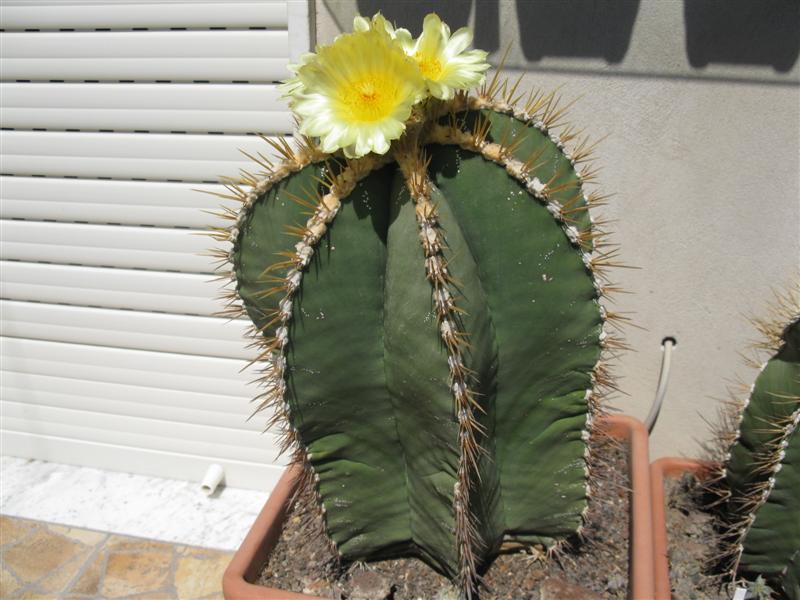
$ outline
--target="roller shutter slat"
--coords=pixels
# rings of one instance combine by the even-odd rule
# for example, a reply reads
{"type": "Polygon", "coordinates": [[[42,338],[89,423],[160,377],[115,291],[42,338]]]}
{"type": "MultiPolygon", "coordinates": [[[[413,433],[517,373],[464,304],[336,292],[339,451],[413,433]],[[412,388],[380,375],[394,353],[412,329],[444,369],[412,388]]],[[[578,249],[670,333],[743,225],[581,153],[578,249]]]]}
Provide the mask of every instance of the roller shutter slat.
{"type": "Polygon", "coordinates": [[[241,360],[81,345],[55,342],[2,337],[0,341],[0,353],[4,370],[52,376],[194,392],[251,398],[258,394],[257,387],[248,384],[259,376],[254,368],[244,369],[248,361],[241,360]]]}
{"type": "Polygon", "coordinates": [[[11,1],[5,0],[0,18],[0,27],[9,30],[36,29],[88,29],[101,28],[124,29],[130,28],[215,27],[243,28],[258,27],[285,29],[288,25],[287,2],[244,2],[238,1],[210,3],[206,2],[186,2],[182,0],[140,1],[61,2],[29,0],[11,1]]]}
{"type": "Polygon", "coordinates": [[[0,125],[5,128],[65,130],[69,129],[165,132],[210,132],[284,134],[292,131],[292,118],[275,85],[118,84],[31,83],[2,83],[0,87],[3,109],[0,115],[0,125]]]}
{"type": "Polygon", "coordinates": [[[0,306],[3,318],[0,324],[0,335],[12,337],[153,351],[252,360],[255,352],[245,349],[244,335],[248,323],[243,320],[228,321],[222,318],[153,313],[149,312],[2,300],[0,306]]]}
{"type": "Polygon", "coordinates": [[[242,414],[249,414],[254,407],[249,399],[242,397],[129,385],[8,371],[0,371],[0,385],[3,400],[93,411],[113,414],[153,418],[171,421],[262,431],[268,418],[268,413],[264,412],[248,420],[242,419],[242,414]]]}
{"type": "Polygon", "coordinates": [[[4,80],[49,81],[83,81],[88,80],[111,81],[134,80],[149,81],[164,80],[176,82],[207,81],[277,82],[291,75],[286,67],[288,60],[288,32],[284,30],[243,31],[239,30],[213,31],[37,32],[9,32],[0,36],[0,68],[4,80]]]}
{"type": "Polygon", "coordinates": [[[5,401],[0,402],[3,412],[3,427],[11,430],[75,438],[104,443],[116,442],[123,445],[145,447],[166,451],[187,452],[193,454],[209,454],[231,459],[272,462],[278,459],[274,441],[269,433],[262,437],[259,432],[213,426],[174,422],[155,419],[25,403],[5,401]],[[263,444],[256,443],[260,437],[263,444]]]}
{"type": "Polygon", "coordinates": [[[2,173],[6,175],[32,175],[58,177],[108,178],[205,182],[217,182],[221,175],[237,176],[239,169],[253,170],[253,163],[242,155],[240,149],[252,154],[265,151],[269,146],[257,136],[140,134],[134,133],[93,133],[21,131],[1,131],[0,136],[2,151],[2,173]]]}
{"type": "Polygon", "coordinates": [[[220,282],[211,280],[209,275],[63,265],[9,261],[0,261],[0,271],[3,279],[0,288],[0,296],[5,299],[76,305],[88,305],[106,308],[116,308],[212,316],[222,308],[222,303],[215,299],[220,291],[220,282]]]}
{"type": "Polygon", "coordinates": [[[141,268],[161,271],[170,270],[194,273],[214,273],[213,258],[202,255],[211,247],[223,247],[198,231],[177,229],[70,224],[5,220],[0,222],[0,253],[5,259],[108,267],[141,268]]]}
{"type": "Polygon", "coordinates": [[[212,225],[223,225],[224,221],[211,214],[218,211],[222,205],[236,210],[240,203],[199,191],[227,193],[223,185],[192,183],[119,181],[88,179],[68,179],[29,177],[0,177],[0,217],[7,219],[47,220],[104,224],[147,225],[166,227],[186,227],[204,229],[212,225]]]}

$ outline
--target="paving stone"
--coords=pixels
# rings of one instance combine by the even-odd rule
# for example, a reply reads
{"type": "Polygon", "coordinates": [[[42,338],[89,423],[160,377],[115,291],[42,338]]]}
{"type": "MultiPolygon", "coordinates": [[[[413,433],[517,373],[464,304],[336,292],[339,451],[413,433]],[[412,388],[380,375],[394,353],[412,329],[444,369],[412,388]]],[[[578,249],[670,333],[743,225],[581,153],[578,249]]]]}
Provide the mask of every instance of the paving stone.
{"type": "Polygon", "coordinates": [[[53,600],[54,596],[50,593],[43,593],[39,591],[35,590],[28,590],[15,596],[15,600],[53,600]]]}
{"type": "Polygon", "coordinates": [[[9,598],[17,590],[21,587],[20,583],[14,575],[3,566],[0,566],[0,598],[9,598]]]}
{"type": "Polygon", "coordinates": [[[84,547],[75,558],[69,561],[57,569],[48,573],[37,582],[34,589],[39,592],[51,595],[53,598],[59,592],[63,591],[72,580],[81,570],[92,553],[92,547],[84,547]]]}
{"type": "Polygon", "coordinates": [[[13,518],[5,516],[0,516],[0,546],[5,546],[19,542],[37,528],[37,524],[35,522],[13,518]]]}
{"type": "Polygon", "coordinates": [[[58,569],[78,556],[86,549],[85,545],[51,532],[44,527],[39,528],[26,538],[3,552],[3,560],[24,583],[32,583],[40,579],[45,575],[58,569]]]}
{"type": "Polygon", "coordinates": [[[221,592],[222,578],[224,572],[231,559],[231,554],[222,552],[196,549],[192,550],[183,550],[183,555],[179,557],[175,577],[175,584],[179,598],[198,598],[221,592]]]}
{"type": "Polygon", "coordinates": [[[108,537],[108,533],[59,525],[48,524],[48,529],[89,546],[95,546],[108,537]]]}
{"type": "Polygon", "coordinates": [[[174,545],[168,543],[159,541],[137,538],[115,534],[111,534],[108,539],[105,545],[110,552],[148,552],[152,551],[159,552],[173,552],[174,545]]]}
{"type": "Polygon", "coordinates": [[[117,598],[135,594],[143,594],[147,592],[155,592],[165,589],[170,583],[170,573],[173,553],[171,548],[167,545],[168,550],[154,551],[149,550],[135,551],[138,543],[142,548],[147,548],[151,544],[136,541],[137,543],[120,544],[131,549],[122,552],[109,550],[109,554],[106,566],[105,576],[101,588],[101,593],[104,597],[117,598]]]}
{"type": "Polygon", "coordinates": [[[88,598],[152,600],[224,600],[221,591],[222,574],[230,561],[232,553],[173,544],[9,517],[0,517],[0,598],[39,600],[84,600],[88,598]]]}
{"type": "Polygon", "coordinates": [[[80,575],[70,587],[67,591],[71,594],[77,594],[96,595],[99,591],[99,586],[105,566],[106,556],[106,552],[100,552],[91,559],[88,564],[84,563],[83,570],[80,575]]]}

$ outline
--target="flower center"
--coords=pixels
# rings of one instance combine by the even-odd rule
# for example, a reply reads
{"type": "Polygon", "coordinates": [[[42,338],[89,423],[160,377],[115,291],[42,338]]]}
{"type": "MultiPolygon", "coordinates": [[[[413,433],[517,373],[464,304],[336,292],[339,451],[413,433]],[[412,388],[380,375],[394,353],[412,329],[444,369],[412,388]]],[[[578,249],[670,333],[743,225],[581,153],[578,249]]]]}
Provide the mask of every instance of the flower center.
{"type": "Polygon", "coordinates": [[[434,56],[428,55],[418,52],[417,52],[414,57],[418,63],[420,70],[425,78],[431,80],[438,80],[438,79],[442,72],[442,66],[440,61],[434,56]]]}
{"type": "Polygon", "coordinates": [[[351,83],[342,95],[341,99],[343,104],[347,107],[350,116],[353,120],[371,122],[382,119],[390,115],[396,103],[394,89],[385,77],[373,75],[351,83]]]}

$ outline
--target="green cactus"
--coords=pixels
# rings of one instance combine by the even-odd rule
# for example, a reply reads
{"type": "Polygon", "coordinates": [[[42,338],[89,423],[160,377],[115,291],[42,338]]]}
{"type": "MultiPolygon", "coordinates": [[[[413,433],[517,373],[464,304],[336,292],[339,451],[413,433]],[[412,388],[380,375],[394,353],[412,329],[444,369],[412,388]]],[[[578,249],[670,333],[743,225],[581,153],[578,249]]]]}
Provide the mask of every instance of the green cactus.
{"type": "Polygon", "coordinates": [[[309,139],[297,150],[278,144],[285,160],[277,167],[260,159],[266,172],[227,184],[242,206],[233,226],[219,235],[234,242],[229,256],[237,296],[254,324],[265,372],[262,407],[275,411],[274,423],[282,426],[294,462],[303,466],[308,494],[323,512],[325,529],[341,558],[350,561],[413,555],[456,580],[469,595],[478,569],[506,542],[552,546],[579,530],[588,499],[587,440],[601,395],[612,385],[600,351],[621,344],[603,331],[604,320],[619,318],[602,308],[603,273],[615,259],[602,249],[601,235],[589,218],[588,207],[603,200],[597,193],[584,196],[583,185],[592,175],[578,170],[589,154],[585,141],[569,156],[562,147],[572,134],[555,135],[552,128],[562,115],[553,96],[532,95],[524,107],[514,108],[514,91],[501,94],[496,81],[475,98],[460,94],[453,102],[433,105],[390,155],[343,161],[323,153],[309,139]]]}
{"type": "Polygon", "coordinates": [[[564,110],[555,94],[532,93],[526,97],[497,76],[474,95],[459,93],[450,101],[429,100],[415,109],[404,134],[385,155],[368,154],[355,160],[324,152],[308,137],[293,149],[284,141],[270,142],[283,158],[278,164],[258,155],[261,172],[226,181],[230,199],[241,201],[241,211],[225,211],[233,225],[216,231],[218,239],[232,241],[232,250],[218,253],[231,280],[228,315],[249,315],[264,374],[260,408],[274,412],[270,424],[281,428],[292,462],[302,467],[302,494],[321,517],[332,547],[344,562],[414,556],[456,581],[467,598],[473,593],[478,572],[503,546],[540,544],[555,550],[581,528],[591,484],[588,444],[603,396],[614,388],[602,350],[613,353],[624,345],[604,324],[619,326],[623,317],[606,310],[600,300],[617,290],[607,280],[607,269],[618,265],[600,224],[590,219],[589,209],[605,201],[599,193],[583,191],[596,175],[587,165],[594,146],[563,122],[564,110]]]}
{"type": "Polygon", "coordinates": [[[738,428],[733,429],[735,440],[730,446],[717,492],[725,499],[721,506],[724,526],[730,546],[726,552],[732,573],[751,579],[760,575],[785,596],[794,600],[800,600],[800,590],[797,585],[800,573],[797,557],[800,552],[800,436],[797,432],[800,415],[800,289],[781,297],[775,317],[755,323],[767,340],[759,346],[774,353],[762,366],[744,407],[737,415],[738,428]]]}

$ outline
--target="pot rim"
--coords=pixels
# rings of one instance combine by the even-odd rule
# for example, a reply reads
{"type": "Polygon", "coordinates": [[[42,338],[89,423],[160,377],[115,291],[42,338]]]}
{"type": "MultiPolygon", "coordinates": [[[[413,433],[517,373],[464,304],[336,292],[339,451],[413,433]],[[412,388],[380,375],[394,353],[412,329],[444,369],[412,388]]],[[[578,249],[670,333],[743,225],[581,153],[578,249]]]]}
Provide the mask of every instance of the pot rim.
{"type": "Polygon", "coordinates": [[[300,468],[294,465],[287,468],[270,494],[266,502],[223,575],[222,585],[224,597],[229,600],[326,600],[317,596],[291,592],[270,587],[256,585],[250,582],[258,578],[259,570],[265,563],[277,544],[288,512],[292,496],[297,488],[300,468]]]}
{"type": "Polygon", "coordinates": [[[654,575],[654,584],[655,600],[671,600],[671,588],[669,574],[669,544],[666,525],[666,501],[664,489],[664,480],[669,477],[676,478],[688,473],[701,478],[708,474],[712,464],[707,461],[678,457],[663,457],[653,462],[650,466],[650,477],[652,508],[652,516],[654,575]]]}

